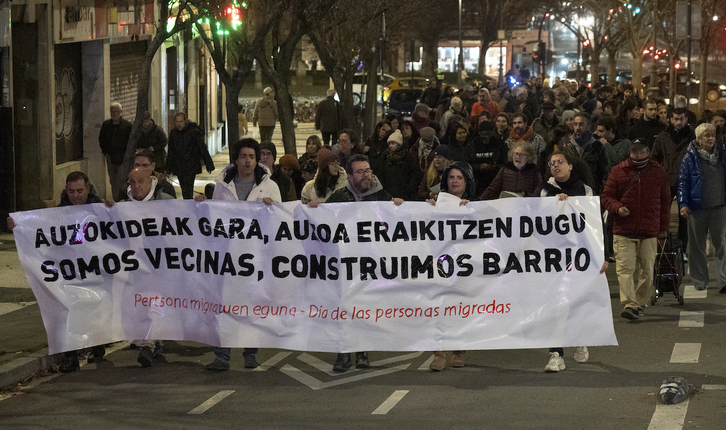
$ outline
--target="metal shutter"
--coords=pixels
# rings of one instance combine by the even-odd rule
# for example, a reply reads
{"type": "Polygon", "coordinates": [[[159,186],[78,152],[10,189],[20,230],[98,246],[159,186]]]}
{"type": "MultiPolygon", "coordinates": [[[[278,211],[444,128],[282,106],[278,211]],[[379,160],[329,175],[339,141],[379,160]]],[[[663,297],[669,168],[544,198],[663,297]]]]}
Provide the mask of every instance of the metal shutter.
{"type": "Polygon", "coordinates": [[[147,48],[147,41],[140,41],[117,44],[110,45],[110,74],[111,80],[110,85],[111,99],[111,103],[116,102],[121,103],[123,110],[123,117],[130,122],[134,121],[136,114],[136,108],[140,68],[147,48]]]}

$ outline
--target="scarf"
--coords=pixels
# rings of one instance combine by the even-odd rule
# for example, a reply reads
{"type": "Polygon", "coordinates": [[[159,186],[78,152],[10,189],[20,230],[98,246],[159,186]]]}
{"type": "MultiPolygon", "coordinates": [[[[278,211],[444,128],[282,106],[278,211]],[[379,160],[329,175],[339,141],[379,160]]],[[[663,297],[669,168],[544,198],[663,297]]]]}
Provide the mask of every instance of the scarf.
{"type": "Polygon", "coordinates": [[[707,161],[710,165],[715,166],[718,161],[718,148],[715,144],[713,148],[713,153],[709,153],[701,147],[700,143],[696,142],[696,147],[698,154],[703,160],[707,161]]]}
{"type": "Polygon", "coordinates": [[[523,140],[529,142],[530,142],[534,133],[533,128],[531,125],[530,127],[528,127],[526,132],[522,135],[521,136],[517,134],[516,130],[513,128],[511,129],[510,134],[511,139],[516,142],[523,140]]]}
{"type": "Polygon", "coordinates": [[[650,157],[641,158],[637,159],[630,157],[629,156],[629,160],[630,164],[638,170],[642,169],[648,165],[650,160],[650,157]]]}

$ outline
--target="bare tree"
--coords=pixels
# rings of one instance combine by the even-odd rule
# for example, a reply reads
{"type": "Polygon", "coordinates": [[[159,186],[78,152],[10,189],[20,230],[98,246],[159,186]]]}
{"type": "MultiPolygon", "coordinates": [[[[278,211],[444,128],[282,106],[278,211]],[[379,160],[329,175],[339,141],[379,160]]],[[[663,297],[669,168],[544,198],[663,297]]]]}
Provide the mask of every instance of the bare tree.
{"type": "MultiPolygon", "coordinates": [[[[699,111],[703,112],[707,98],[708,57],[713,48],[714,42],[720,38],[724,33],[724,20],[718,16],[726,7],[726,0],[703,0],[701,9],[702,19],[700,46],[700,53],[699,57],[700,63],[699,109],[699,111]],[[712,19],[717,16],[717,20],[712,19]]],[[[712,98],[720,97],[720,91],[718,95],[712,98]]]]}
{"type": "Polygon", "coordinates": [[[613,0],[605,0],[603,3],[609,6],[608,12],[612,18],[616,21],[620,32],[622,32],[626,41],[626,46],[632,55],[632,82],[635,88],[636,92],[640,93],[642,78],[643,54],[644,50],[649,47],[652,37],[652,13],[647,12],[652,10],[652,0],[634,0],[628,3],[623,3],[613,0]]]}
{"type": "MultiPolygon", "coordinates": [[[[181,31],[191,27],[191,21],[187,20],[186,9],[187,0],[170,2],[165,0],[157,0],[159,8],[159,15],[156,25],[156,33],[149,43],[141,64],[139,76],[137,96],[136,116],[132,125],[132,129],[122,165],[118,174],[119,184],[125,182],[132,168],[138,143],[140,139],[144,113],[148,110],[148,104],[151,69],[151,63],[157,51],[168,38],[181,31]],[[175,17],[173,28],[167,28],[169,17],[175,17]],[[172,5],[176,8],[174,11],[172,5]]],[[[123,196],[113,196],[115,200],[123,196]]]]}
{"type": "Polygon", "coordinates": [[[264,51],[256,52],[255,56],[265,76],[273,83],[279,112],[279,117],[285,153],[297,155],[296,151],[295,130],[293,120],[294,113],[289,90],[290,71],[297,46],[303,36],[311,31],[330,10],[337,0],[286,0],[282,2],[282,15],[272,25],[264,51]]]}
{"type": "Polygon", "coordinates": [[[669,62],[669,92],[668,97],[672,101],[676,93],[677,86],[676,81],[676,64],[679,58],[681,50],[687,46],[685,41],[677,38],[675,29],[676,7],[676,2],[668,0],[658,0],[657,7],[657,20],[664,23],[664,28],[661,34],[661,40],[665,42],[665,47],[669,62]]]}
{"type": "Polygon", "coordinates": [[[227,140],[230,144],[237,141],[239,137],[239,125],[237,119],[239,104],[238,99],[242,87],[252,72],[255,54],[263,51],[265,39],[275,21],[280,18],[282,0],[268,0],[246,3],[247,7],[239,5],[236,11],[232,10],[229,2],[222,0],[195,2],[195,6],[188,5],[188,11],[211,57],[221,82],[225,85],[225,100],[227,140]],[[229,13],[239,14],[241,26],[230,19],[229,13]]]}

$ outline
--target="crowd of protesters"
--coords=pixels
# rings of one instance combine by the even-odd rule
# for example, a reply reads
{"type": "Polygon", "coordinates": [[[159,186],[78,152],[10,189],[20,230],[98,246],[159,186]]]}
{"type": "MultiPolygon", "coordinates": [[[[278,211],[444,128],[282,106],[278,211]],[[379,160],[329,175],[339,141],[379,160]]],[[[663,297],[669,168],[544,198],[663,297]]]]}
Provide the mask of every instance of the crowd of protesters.
{"type": "MultiPolygon", "coordinates": [[[[400,206],[404,201],[422,201],[435,206],[442,196],[466,206],[470,201],[515,197],[536,197],[601,196],[603,211],[609,219],[603,273],[609,261],[616,264],[623,318],[634,320],[643,317],[653,294],[653,269],[658,240],[668,237],[672,201],[676,200],[680,217],[677,238],[686,248],[695,288],[706,289],[709,281],[705,242],[710,235],[715,251],[720,293],[726,293],[726,150],[724,146],[725,111],[704,111],[699,122],[682,96],[676,96],[670,105],[662,99],[641,99],[633,85],[589,85],[555,79],[550,88],[548,81],[535,77],[513,87],[500,87],[492,80],[478,88],[468,84],[458,90],[434,83],[425,91],[410,120],[391,116],[379,121],[371,135],[360,137],[353,129],[324,130],[324,142],[315,134],[307,139],[305,152],[299,159],[289,154],[277,158],[277,147],[266,134],[261,143],[246,137],[230,146],[233,161],[196,200],[212,199],[248,201],[271,205],[281,202],[299,200],[313,208],[331,202],[389,201],[400,206]]],[[[169,157],[163,161],[163,144],[155,143],[139,153],[128,181],[127,196],[129,202],[175,198],[174,190],[162,172],[177,171],[184,154],[177,149],[179,138],[169,135],[169,157]]],[[[61,205],[99,202],[86,175],[69,175],[61,205]]],[[[140,341],[139,363],[148,367],[161,352],[161,344],[153,340],[140,341]]],[[[215,360],[206,368],[215,371],[229,370],[230,348],[215,348],[215,360]]],[[[552,348],[545,371],[556,372],[565,369],[563,348],[552,348]]],[[[343,373],[354,364],[351,354],[339,354],[332,370],[343,373]]],[[[447,366],[446,352],[436,352],[429,368],[439,372],[447,366]]],[[[256,348],[244,350],[245,368],[257,367],[256,348]]],[[[68,353],[63,371],[78,369],[78,353],[68,353]]],[[[451,365],[465,367],[465,351],[453,351],[451,365]]],[[[201,170],[199,157],[207,154],[190,144],[196,155],[190,177],[201,170]]],[[[355,353],[355,366],[369,367],[368,352],[355,353]]],[[[575,362],[586,362],[590,354],[584,346],[575,349],[575,362]]],[[[182,114],[174,132],[193,129],[182,114]]],[[[104,351],[95,347],[88,361],[102,359],[104,351]]],[[[182,182],[183,198],[191,197],[191,187],[185,187],[182,182]]],[[[206,155],[207,170],[214,168],[206,155]]]]}

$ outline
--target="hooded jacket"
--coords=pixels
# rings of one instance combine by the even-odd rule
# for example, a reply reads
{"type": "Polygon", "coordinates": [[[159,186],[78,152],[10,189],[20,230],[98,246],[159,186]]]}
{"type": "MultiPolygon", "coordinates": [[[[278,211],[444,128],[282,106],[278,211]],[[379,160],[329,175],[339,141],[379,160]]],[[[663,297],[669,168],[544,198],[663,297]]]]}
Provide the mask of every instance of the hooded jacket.
{"type": "MultiPolygon", "coordinates": [[[[278,185],[270,178],[270,174],[267,167],[258,163],[254,173],[255,185],[250,192],[246,201],[262,201],[263,197],[268,197],[278,203],[282,201],[278,185]]],[[[234,179],[237,174],[237,166],[234,164],[229,164],[215,179],[215,186],[213,195],[213,199],[233,201],[238,200],[234,179]]]]}
{"type": "MultiPolygon", "coordinates": [[[[678,208],[687,207],[692,211],[701,209],[703,205],[703,177],[701,163],[701,158],[697,151],[700,146],[694,139],[689,145],[685,155],[681,164],[678,183],[678,208]]],[[[723,167],[726,173],[726,148],[717,145],[714,149],[718,150],[718,161],[723,167]]]]}
{"type": "Polygon", "coordinates": [[[163,130],[155,124],[152,119],[152,123],[148,130],[141,129],[141,137],[138,144],[138,149],[143,149],[153,147],[153,153],[156,166],[155,171],[164,172],[166,159],[167,136],[163,130]]]}
{"type": "Polygon", "coordinates": [[[311,180],[307,182],[303,188],[301,195],[301,200],[303,203],[307,203],[311,201],[322,203],[326,202],[334,192],[346,187],[348,183],[348,176],[344,168],[339,166],[339,172],[337,181],[333,190],[327,189],[326,195],[322,197],[319,197],[315,189],[315,182],[320,171],[316,172],[315,177],[311,180]]]}
{"type": "Polygon", "coordinates": [[[353,190],[349,181],[346,186],[333,193],[327,200],[326,203],[349,202],[372,201],[389,201],[393,198],[389,193],[384,190],[382,185],[376,176],[372,174],[372,180],[370,189],[364,193],[360,194],[353,190]]]}
{"type": "Polygon", "coordinates": [[[643,169],[637,169],[629,158],[613,168],[604,187],[602,195],[602,203],[605,209],[609,211],[613,221],[613,234],[633,238],[641,239],[657,237],[659,233],[668,230],[670,223],[670,215],[671,199],[669,183],[666,173],[661,165],[652,160],[643,169]],[[618,208],[625,206],[631,213],[625,217],[617,216],[618,208]]]}
{"type": "Polygon", "coordinates": [[[472,166],[465,162],[455,162],[444,170],[441,177],[441,186],[440,191],[452,194],[448,188],[448,181],[447,179],[451,170],[456,169],[460,171],[465,179],[466,185],[465,190],[461,198],[466,200],[475,201],[480,200],[478,195],[476,193],[476,186],[472,166]]]}

